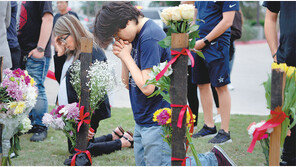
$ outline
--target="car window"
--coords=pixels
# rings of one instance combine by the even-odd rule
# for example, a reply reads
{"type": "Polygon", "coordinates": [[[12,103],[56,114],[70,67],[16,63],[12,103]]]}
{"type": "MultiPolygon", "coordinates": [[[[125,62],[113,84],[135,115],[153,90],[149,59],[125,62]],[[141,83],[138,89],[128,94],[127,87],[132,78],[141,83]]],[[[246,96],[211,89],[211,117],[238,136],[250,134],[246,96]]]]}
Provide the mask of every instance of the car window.
{"type": "Polygon", "coordinates": [[[143,13],[145,17],[152,19],[160,19],[160,17],[158,13],[158,11],[144,11],[143,9],[142,13],[143,13]]]}

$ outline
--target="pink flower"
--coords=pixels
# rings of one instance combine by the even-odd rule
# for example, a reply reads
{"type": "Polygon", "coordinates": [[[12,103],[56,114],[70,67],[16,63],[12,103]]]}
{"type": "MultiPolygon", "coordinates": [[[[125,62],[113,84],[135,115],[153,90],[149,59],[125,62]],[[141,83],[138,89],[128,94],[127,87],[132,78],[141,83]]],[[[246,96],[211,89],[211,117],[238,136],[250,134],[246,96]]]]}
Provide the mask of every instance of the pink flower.
{"type": "Polygon", "coordinates": [[[159,123],[157,124],[161,125],[165,125],[166,124],[168,119],[170,118],[170,114],[165,110],[163,110],[157,117],[157,118],[159,121],[158,120],[159,123]]]}

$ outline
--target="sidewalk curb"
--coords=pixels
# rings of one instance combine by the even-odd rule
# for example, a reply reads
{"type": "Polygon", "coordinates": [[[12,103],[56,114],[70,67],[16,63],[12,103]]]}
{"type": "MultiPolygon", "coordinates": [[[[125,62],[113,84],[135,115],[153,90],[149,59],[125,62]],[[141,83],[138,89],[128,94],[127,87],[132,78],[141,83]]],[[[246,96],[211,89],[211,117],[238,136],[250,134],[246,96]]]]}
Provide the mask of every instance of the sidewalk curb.
{"type": "Polygon", "coordinates": [[[268,42],[265,40],[252,40],[250,41],[236,41],[235,44],[237,45],[241,45],[256,44],[262,44],[268,42]]]}

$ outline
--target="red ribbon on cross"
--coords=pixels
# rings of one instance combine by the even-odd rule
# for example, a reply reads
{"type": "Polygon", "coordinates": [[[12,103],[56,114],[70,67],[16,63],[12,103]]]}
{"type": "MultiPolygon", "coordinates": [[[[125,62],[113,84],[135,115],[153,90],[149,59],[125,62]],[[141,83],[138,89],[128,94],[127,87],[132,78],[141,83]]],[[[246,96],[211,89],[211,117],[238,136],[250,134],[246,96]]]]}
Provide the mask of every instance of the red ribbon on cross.
{"type": "Polygon", "coordinates": [[[80,114],[79,120],[80,119],[81,120],[78,124],[77,132],[79,132],[80,128],[83,123],[90,124],[90,120],[85,119],[91,114],[89,113],[90,112],[84,113],[84,106],[81,106],[80,111],[79,115],[80,114]]]}
{"type": "Polygon", "coordinates": [[[192,63],[191,64],[192,67],[194,67],[194,59],[191,53],[188,49],[184,48],[183,48],[181,52],[177,51],[171,50],[171,55],[178,55],[174,57],[168,62],[168,63],[165,67],[156,77],[156,81],[158,81],[165,73],[171,64],[172,65],[180,56],[181,55],[188,55],[192,63]]]}
{"type": "Polygon", "coordinates": [[[181,163],[182,166],[186,166],[186,159],[188,159],[189,158],[190,162],[190,167],[191,165],[191,159],[189,157],[185,157],[184,159],[177,158],[171,157],[171,161],[182,161],[182,165],[181,163]]]}
{"type": "Polygon", "coordinates": [[[192,111],[190,107],[187,105],[183,105],[171,104],[171,107],[178,107],[182,108],[179,114],[178,122],[177,123],[177,127],[182,128],[182,123],[184,115],[186,113],[187,107],[189,112],[189,113],[191,117],[190,120],[191,127],[190,129],[190,133],[192,133],[194,128],[194,124],[192,111]]]}
{"type": "Polygon", "coordinates": [[[252,153],[253,150],[255,146],[256,142],[260,140],[268,137],[268,135],[266,133],[267,129],[276,127],[280,125],[288,116],[279,108],[278,107],[275,111],[271,111],[272,118],[270,119],[264,124],[260,127],[256,128],[253,134],[253,138],[251,143],[247,151],[247,152],[252,153]]]}
{"type": "Polygon", "coordinates": [[[92,161],[90,153],[88,150],[82,151],[78,149],[75,148],[74,150],[78,152],[72,157],[71,164],[71,166],[75,166],[76,159],[77,155],[82,154],[80,153],[85,153],[89,159],[91,164],[92,164],[92,161]]]}

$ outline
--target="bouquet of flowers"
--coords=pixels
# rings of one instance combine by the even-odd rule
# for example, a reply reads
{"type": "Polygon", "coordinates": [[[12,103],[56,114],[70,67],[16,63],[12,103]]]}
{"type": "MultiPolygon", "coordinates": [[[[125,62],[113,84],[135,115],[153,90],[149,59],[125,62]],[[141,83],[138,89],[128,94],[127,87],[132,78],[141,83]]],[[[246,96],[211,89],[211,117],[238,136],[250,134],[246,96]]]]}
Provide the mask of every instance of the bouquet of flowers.
{"type": "MultiPolygon", "coordinates": [[[[282,108],[282,110],[288,117],[291,116],[294,120],[290,125],[290,121],[287,117],[283,122],[282,124],[281,135],[281,145],[283,145],[288,129],[291,129],[296,123],[295,114],[296,116],[296,72],[295,67],[289,66],[288,66],[284,63],[279,64],[275,63],[272,64],[272,69],[280,69],[286,72],[286,82],[284,90],[284,100],[282,108]]],[[[267,81],[263,83],[265,90],[265,94],[267,102],[267,108],[270,109],[271,101],[271,75],[269,75],[267,81]]]]}
{"type": "MultiPolygon", "coordinates": [[[[273,128],[271,128],[266,131],[266,132],[262,137],[260,141],[260,142],[262,149],[263,153],[265,157],[266,162],[265,165],[269,165],[269,148],[270,134],[273,130],[273,128]]],[[[249,135],[251,139],[253,138],[253,134],[256,128],[258,128],[265,124],[266,121],[262,121],[259,123],[252,122],[248,127],[247,130],[249,135]]]]}
{"type": "Polygon", "coordinates": [[[42,119],[43,124],[47,126],[47,127],[51,127],[58,130],[62,130],[67,137],[71,142],[73,149],[75,148],[76,142],[76,131],[77,125],[79,121],[79,104],[77,103],[70,103],[72,104],[63,105],[59,106],[51,111],[50,113],[45,113],[43,118],[42,119]]]}
{"type": "Polygon", "coordinates": [[[3,81],[0,85],[0,124],[3,124],[4,126],[2,134],[2,147],[3,153],[2,164],[6,165],[10,162],[8,161],[10,146],[10,140],[15,134],[19,132],[19,126],[24,119],[35,105],[37,96],[37,89],[36,84],[33,78],[28,75],[28,72],[20,69],[14,70],[4,69],[4,76],[3,81]]]}
{"type": "MultiPolygon", "coordinates": [[[[164,108],[157,110],[153,115],[153,121],[158,123],[162,128],[163,130],[163,134],[161,134],[163,138],[163,140],[169,144],[169,146],[171,146],[172,136],[172,126],[171,122],[172,112],[171,108],[164,108]]],[[[192,134],[189,131],[189,130],[195,121],[196,116],[193,114],[191,115],[187,110],[186,113],[186,126],[187,128],[186,133],[186,137],[188,141],[188,143],[191,149],[195,160],[198,165],[200,165],[199,159],[198,158],[197,153],[192,143],[192,139],[191,138],[192,134]]]]}
{"type": "MultiPolygon", "coordinates": [[[[192,24],[194,17],[194,13],[195,7],[192,5],[186,4],[182,4],[177,7],[172,7],[164,9],[161,13],[161,19],[169,28],[167,33],[167,37],[161,41],[159,41],[159,45],[164,48],[167,48],[171,46],[171,33],[189,33],[189,39],[191,39],[189,43],[189,49],[193,49],[195,45],[196,38],[199,38],[199,29],[198,31],[199,26],[194,24],[192,24]]],[[[195,51],[200,57],[204,58],[204,55],[199,51],[195,50],[195,51]]],[[[199,21],[203,21],[198,19],[197,19],[199,21]]]]}
{"type": "Polygon", "coordinates": [[[157,89],[154,93],[149,96],[150,97],[161,94],[162,95],[164,100],[165,100],[169,103],[171,103],[170,100],[169,92],[170,90],[170,77],[169,77],[172,73],[173,71],[170,65],[168,69],[166,72],[165,72],[163,77],[161,77],[157,82],[156,79],[156,75],[162,71],[165,67],[167,65],[167,61],[166,61],[156,66],[153,66],[150,73],[149,72],[150,79],[147,80],[145,84],[145,86],[149,85],[150,84],[155,85],[157,89]]]}
{"type": "MultiPolygon", "coordinates": [[[[87,76],[90,80],[87,84],[89,88],[90,92],[90,100],[91,116],[93,111],[99,107],[100,103],[98,103],[104,101],[105,95],[109,92],[114,91],[116,87],[119,87],[123,85],[121,81],[117,80],[115,75],[111,72],[113,71],[113,66],[106,62],[100,61],[95,61],[90,67],[90,69],[87,76]]],[[[78,60],[74,62],[74,64],[70,67],[71,75],[71,81],[70,81],[73,87],[79,98],[80,98],[81,93],[80,72],[80,66],[81,62],[78,60]]]]}

